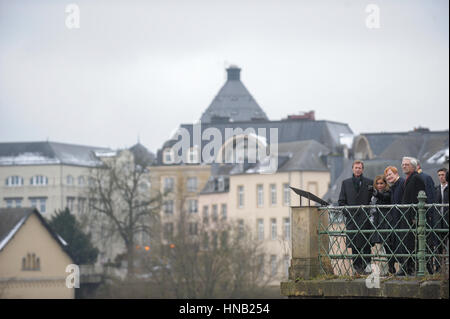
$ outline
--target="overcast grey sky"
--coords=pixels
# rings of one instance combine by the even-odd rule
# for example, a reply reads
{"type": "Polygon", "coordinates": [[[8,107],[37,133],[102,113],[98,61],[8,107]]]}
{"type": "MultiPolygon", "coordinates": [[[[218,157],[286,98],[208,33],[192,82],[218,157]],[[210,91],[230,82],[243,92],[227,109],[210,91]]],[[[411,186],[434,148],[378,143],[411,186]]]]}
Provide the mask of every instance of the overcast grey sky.
{"type": "Polygon", "coordinates": [[[348,123],[354,133],[384,131],[406,131],[418,126],[443,131],[449,127],[449,24],[447,0],[406,0],[376,1],[350,0],[310,1],[212,0],[86,1],[0,0],[0,142],[46,140],[116,148],[134,145],[139,134],[142,144],[155,152],[180,123],[190,123],[199,119],[225,81],[226,77],[225,67],[233,63],[242,68],[241,79],[271,120],[277,120],[300,111],[316,110],[316,118],[348,123]],[[80,10],[80,29],[69,29],[66,25],[66,5],[76,3],[80,10]],[[380,29],[370,29],[365,25],[368,14],[365,10],[368,4],[376,4],[380,10],[380,29]]]}

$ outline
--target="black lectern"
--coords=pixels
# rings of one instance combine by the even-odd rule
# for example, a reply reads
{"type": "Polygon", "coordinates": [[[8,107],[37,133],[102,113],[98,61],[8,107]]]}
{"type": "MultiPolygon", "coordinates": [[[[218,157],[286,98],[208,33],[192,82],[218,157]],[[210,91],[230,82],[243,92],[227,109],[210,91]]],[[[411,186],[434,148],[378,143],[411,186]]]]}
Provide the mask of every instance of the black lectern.
{"type": "Polygon", "coordinates": [[[321,199],[313,194],[309,192],[296,188],[290,186],[290,187],[294,192],[300,196],[300,206],[302,206],[302,197],[307,198],[308,200],[308,206],[311,206],[310,203],[311,200],[322,205],[323,206],[327,206],[330,204],[325,201],[321,199]]]}

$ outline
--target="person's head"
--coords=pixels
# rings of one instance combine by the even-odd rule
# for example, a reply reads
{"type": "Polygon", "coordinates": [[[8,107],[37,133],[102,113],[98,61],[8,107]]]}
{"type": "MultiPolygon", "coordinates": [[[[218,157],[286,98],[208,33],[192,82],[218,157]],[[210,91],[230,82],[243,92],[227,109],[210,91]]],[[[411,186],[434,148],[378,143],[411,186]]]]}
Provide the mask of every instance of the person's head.
{"type": "Polygon", "coordinates": [[[352,170],[355,177],[358,177],[362,175],[364,170],[364,164],[363,162],[359,160],[355,160],[352,165],[352,170]]]}
{"type": "Polygon", "coordinates": [[[417,169],[417,161],[415,158],[411,157],[403,157],[402,162],[402,170],[404,174],[409,176],[410,175],[417,169]]]}
{"type": "Polygon", "coordinates": [[[386,180],[389,184],[393,184],[398,180],[399,176],[398,169],[394,166],[388,166],[384,171],[384,175],[386,180]]]}
{"type": "Polygon", "coordinates": [[[379,175],[375,177],[373,186],[376,190],[381,191],[385,191],[389,189],[389,186],[388,186],[386,181],[384,175],[379,175]]]}
{"type": "Polygon", "coordinates": [[[446,177],[446,173],[449,171],[445,168],[440,168],[437,172],[440,183],[443,185],[447,184],[446,177]]]}
{"type": "Polygon", "coordinates": [[[421,163],[419,159],[416,159],[417,164],[416,167],[416,171],[422,170],[421,169],[421,163]]]}

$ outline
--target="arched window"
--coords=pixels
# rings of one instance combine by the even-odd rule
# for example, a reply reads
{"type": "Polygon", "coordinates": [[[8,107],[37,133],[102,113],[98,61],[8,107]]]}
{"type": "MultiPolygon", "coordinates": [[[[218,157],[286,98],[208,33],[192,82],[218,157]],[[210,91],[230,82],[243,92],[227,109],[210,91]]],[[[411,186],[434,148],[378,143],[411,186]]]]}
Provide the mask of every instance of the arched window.
{"type": "Polygon", "coordinates": [[[23,186],[23,178],[19,176],[8,176],[5,181],[5,185],[9,187],[14,187],[23,186]]]}
{"type": "Polygon", "coordinates": [[[30,185],[36,186],[40,186],[47,185],[48,183],[48,178],[45,176],[40,175],[36,175],[30,178],[30,185]]]}
{"type": "Polygon", "coordinates": [[[27,256],[22,258],[22,270],[29,271],[35,271],[40,270],[40,258],[36,257],[36,254],[34,253],[27,253],[27,256]]]}

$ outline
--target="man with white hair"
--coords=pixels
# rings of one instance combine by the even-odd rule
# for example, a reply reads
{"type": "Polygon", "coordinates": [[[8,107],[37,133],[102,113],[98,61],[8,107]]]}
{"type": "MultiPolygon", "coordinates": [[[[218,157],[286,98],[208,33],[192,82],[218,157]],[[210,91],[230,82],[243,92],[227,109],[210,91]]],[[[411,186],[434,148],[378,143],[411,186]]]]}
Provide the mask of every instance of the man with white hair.
{"type": "MultiPolygon", "coordinates": [[[[421,190],[425,191],[425,184],[417,172],[417,160],[412,157],[403,157],[401,166],[402,170],[406,177],[405,185],[401,204],[418,204],[418,194],[421,190]]],[[[415,254],[415,239],[413,231],[398,235],[403,238],[403,245],[400,247],[402,251],[399,253],[408,254],[415,254]]],[[[406,209],[401,219],[401,229],[412,229],[417,226],[417,222],[415,212],[413,209],[406,209]]],[[[415,259],[412,257],[405,257],[403,261],[401,268],[396,275],[404,277],[405,273],[409,275],[413,275],[415,271],[415,259]]]]}

